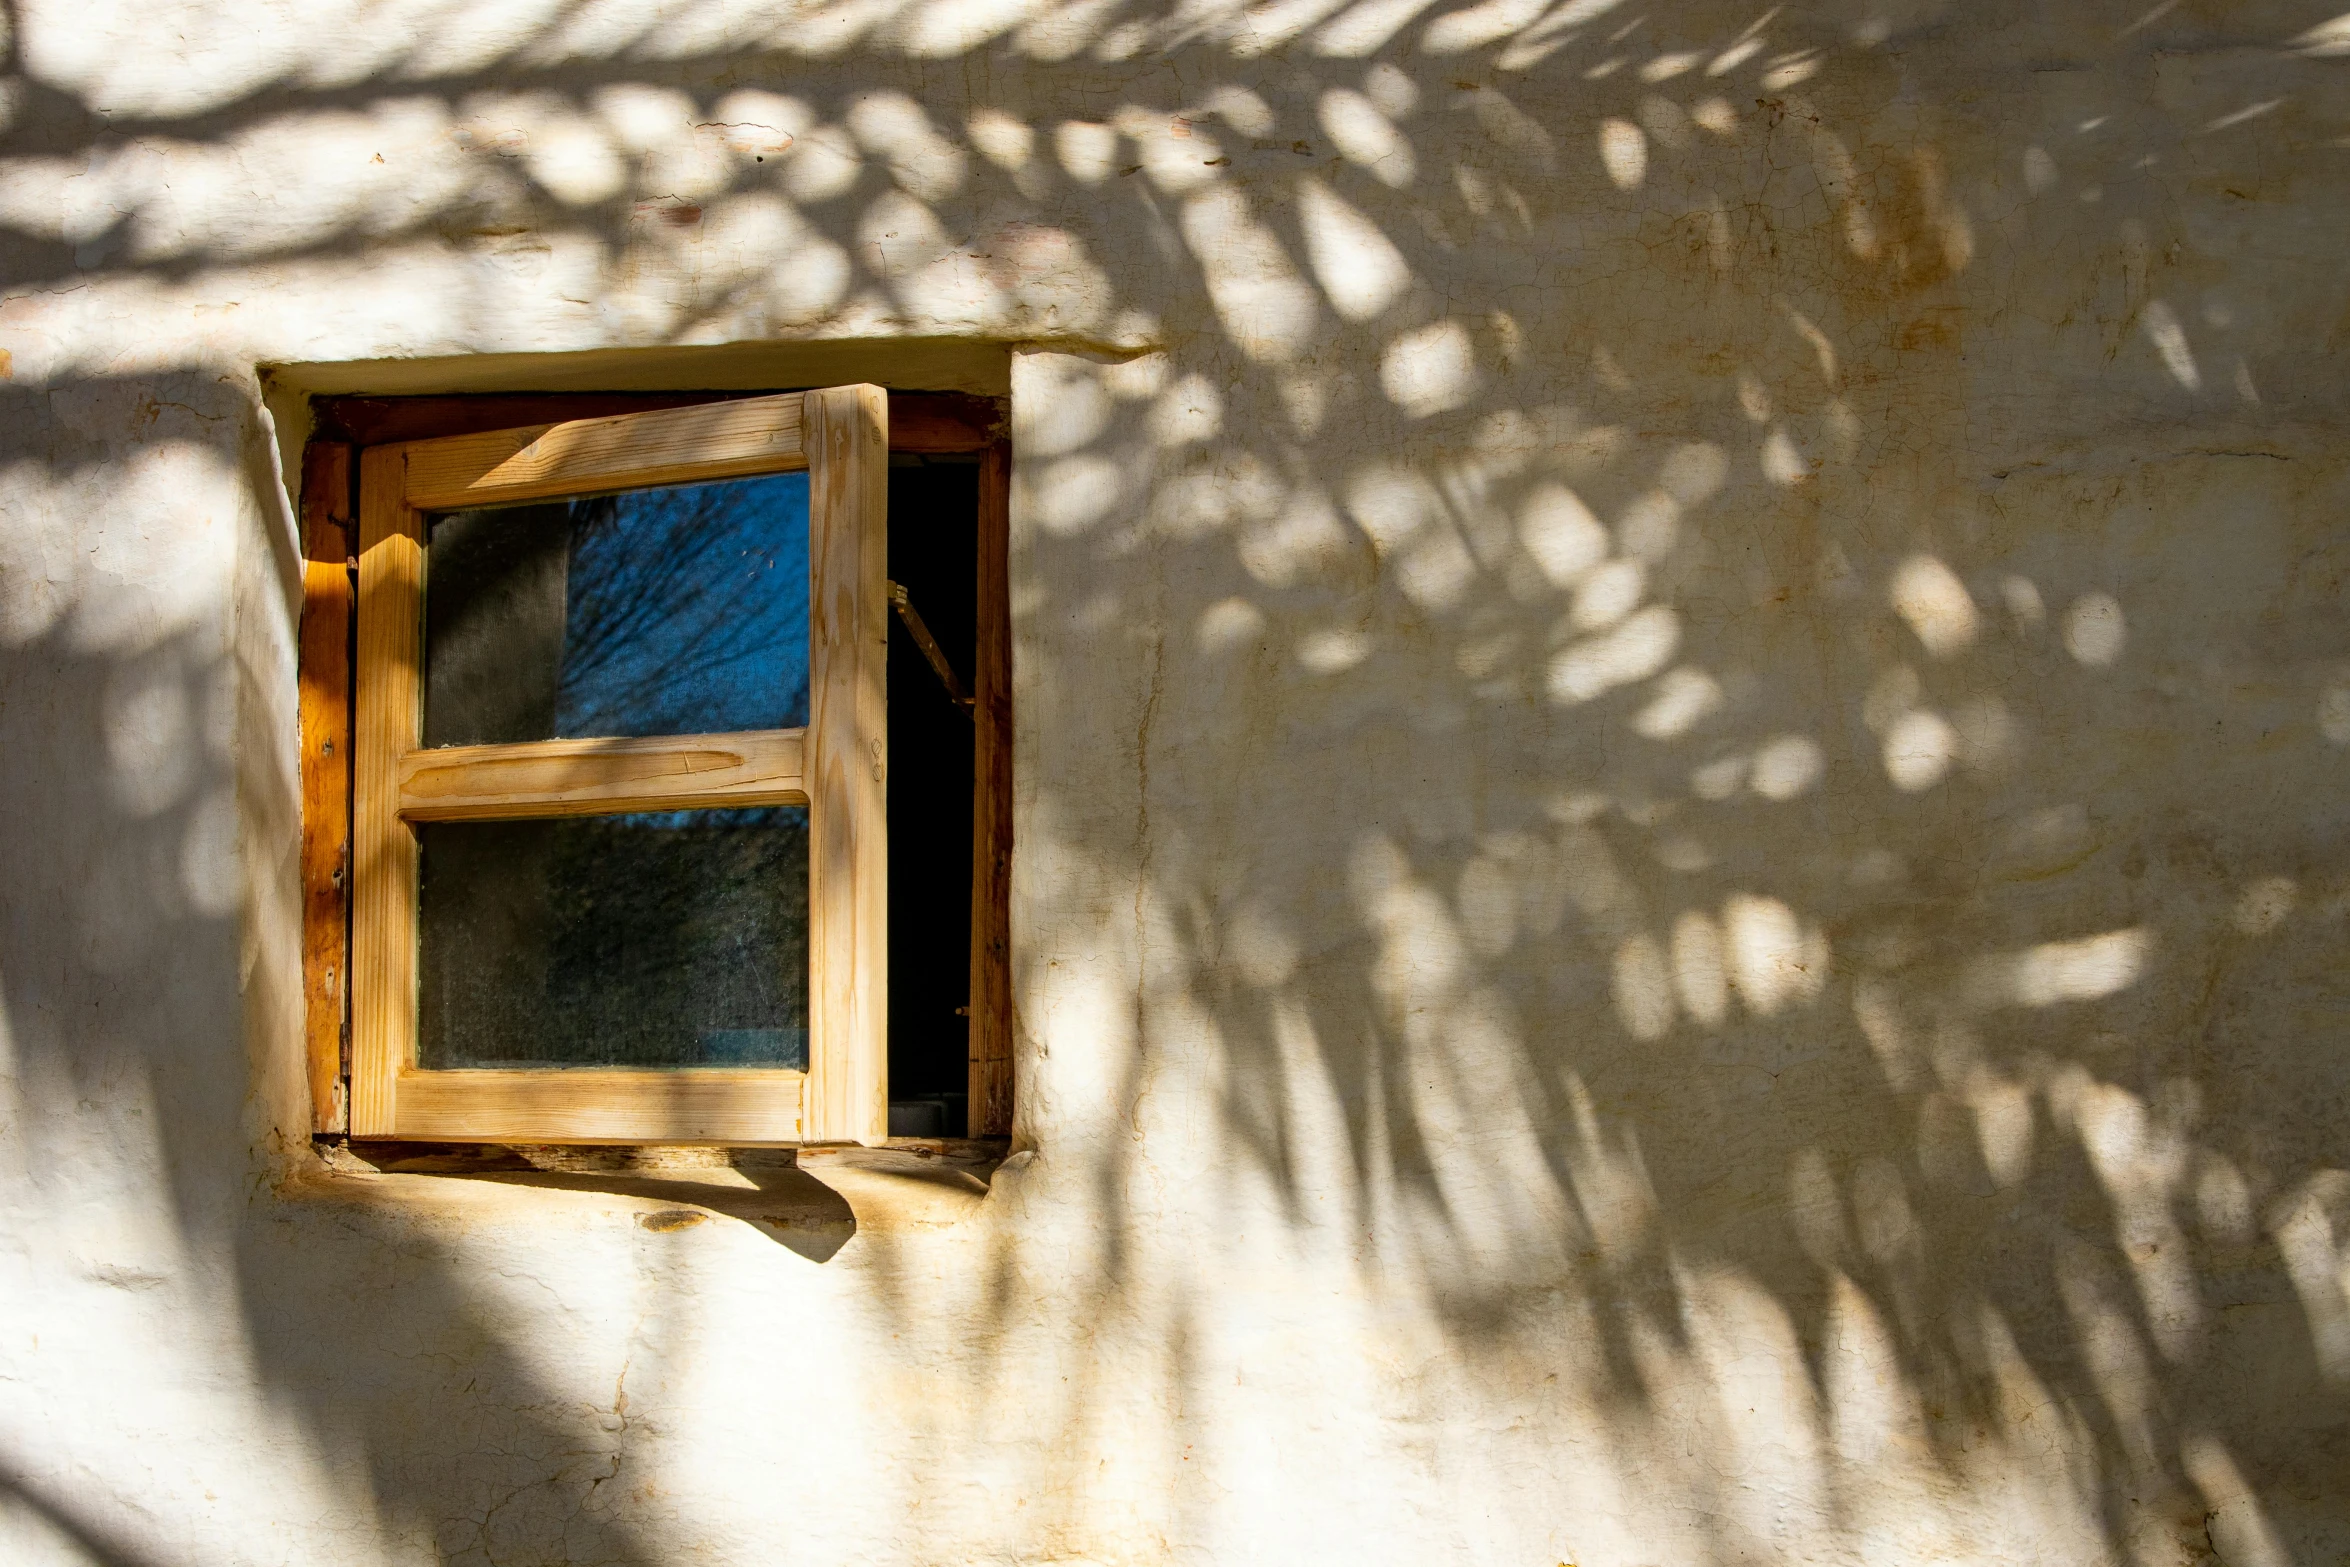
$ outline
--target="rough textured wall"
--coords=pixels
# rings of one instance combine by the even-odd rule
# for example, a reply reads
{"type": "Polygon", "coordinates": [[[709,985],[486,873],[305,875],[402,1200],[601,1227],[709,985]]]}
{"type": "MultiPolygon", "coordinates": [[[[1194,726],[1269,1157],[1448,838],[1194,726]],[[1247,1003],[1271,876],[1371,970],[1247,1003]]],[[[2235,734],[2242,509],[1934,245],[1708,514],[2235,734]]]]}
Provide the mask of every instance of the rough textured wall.
{"type": "MultiPolygon", "coordinates": [[[[0,177],[0,1118],[0,1556],[114,1563],[1125,1563],[2334,1562],[2350,1552],[2350,1189],[2344,399],[2350,26],[2322,4],[1547,0],[845,0],[829,5],[29,0],[9,8],[0,177]],[[678,1228],[635,1200],[422,1177],[328,1177],[308,1154],[298,1055],[291,516],[280,478],[307,386],[482,385],[467,357],[853,337],[1014,342],[1021,1146],[984,1200],[915,1202],[842,1177],[857,1234],[824,1262],[724,1218],[678,1228]]],[[[643,384],[651,359],[504,361],[504,385],[643,384]]]]}

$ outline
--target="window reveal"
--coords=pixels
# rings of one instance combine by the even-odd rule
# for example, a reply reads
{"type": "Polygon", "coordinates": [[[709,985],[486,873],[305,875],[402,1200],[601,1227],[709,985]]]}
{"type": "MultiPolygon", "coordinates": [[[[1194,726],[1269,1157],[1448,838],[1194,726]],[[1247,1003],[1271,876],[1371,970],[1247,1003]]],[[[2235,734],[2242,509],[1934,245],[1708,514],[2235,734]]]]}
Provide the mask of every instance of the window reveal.
{"type": "MultiPolygon", "coordinates": [[[[350,1132],[353,680],[359,449],[405,444],[428,486],[467,465],[503,468],[505,506],[438,508],[425,520],[433,577],[422,630],[424,747],[401,758],[402,818],[420,843],[418,1066],[622,1065],[628,1036],[641,1064],[708,1069],[801,1062],[807,1034],[770,1014],[806,1006],[804,986],[744,984],[711,955],[763,946],[770,974],[803,972],[774,942],[793,922],[769,897],[728,898],[722,888],[807,826],[802,809],[738,804],[802,772],[804,696],[769,713],[726,702],[728,683],[768,696],[797,682],[773,679],[772,649],[804,645],[772,619],[807,610],[734,580],[805,546],[806,471],[691,485],[676,437],[704,443],[684,457],[738,472],[769,459],[743,444],[746,413],[701,393],[322,398],[304,464],[301,678],[307,1046],[316,1130],[350,1132]],[[516,957],[465,926],[500,906],[546,946],[459,1040],[432,1017],[516,957]],[[666,430],[659,477],[684,486],[632,491],[612,467],[616,415],[684,408],[701,430],[666,430]],[[705,809],[628,812],[647,774],[677,761],[660,737],[701,729],[693,785],[705,809]],[[681,879],[722,891],[692,918],[665,926],[659,906],[681,879]],[[639,889],[612,929],[592,919],[595,876],[639,889]],[[449,747],[533,741],[491,769],[449,747]],[[711,499],[733,488],[769,491],[768,506],[713,511],[711,499]],[[717,543],[681,573],[675,540],[698,531],[717,543]],[[651,1007],[616,1006],[651,977],[661,992],[651,1007]],[[591,1026],[599,1003],[638,1022],[616,1030],[591,1026]],[[659,513],[644,531],[612,527],[628,510],[659,513]],[[582,958],[601,943],[620,960],[606,973],[582,958]],[[619,846],[619,863],[606,867],[580,844],[619,846]],[[561,785],[561,809],[588,814],[549,818],[547,792],[561,785]],[[661,869],[682,857],[704,862],[681,878],[661,869]],[[538,1027],[488,1026],[500,1009],[538,1027]],[[578,498],[576,476],[591,469],[597,494],[578,498]],[[466,710],[470,678],[492,711],[466,710]],[[482,647],[483,631],[465,620],[508,623],[482,647]],[[659,656],[612,658],[630,640],[659,656]],[[632,661],[668,695],[626,677],[632,661]]],[[[889,842],[888,1116],[892,1134],[1001,1136],[1011,1125],[1007,916],[1010,730],[1004,534],[1008,464],[999,404],[953,394],[890,396],[887,589],[902,623],[889,629],[889,842]],[[916,607],[938,631],[927,648],[911,629],[916,607]]],[[[565,1140],[676,1140],[575,1113],[565,1140]]],[[[724,1099],[705,1081],[663,1091],[687,1101],[724,1099]]]]}

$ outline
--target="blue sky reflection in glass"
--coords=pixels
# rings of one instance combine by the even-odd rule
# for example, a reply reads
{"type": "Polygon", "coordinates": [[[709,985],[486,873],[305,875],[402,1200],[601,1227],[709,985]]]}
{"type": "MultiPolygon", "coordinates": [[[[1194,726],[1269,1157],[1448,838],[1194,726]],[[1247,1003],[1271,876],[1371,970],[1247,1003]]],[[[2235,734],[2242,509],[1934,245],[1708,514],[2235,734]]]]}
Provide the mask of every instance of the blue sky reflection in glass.
{"type": "Polygon", "coordinates": [[[808,481],[804,472],[595,498],[574,503],[565,596],[565,628],[554,715],[556,738],[707,733],[804,726],[808,709],[808,481]]]}

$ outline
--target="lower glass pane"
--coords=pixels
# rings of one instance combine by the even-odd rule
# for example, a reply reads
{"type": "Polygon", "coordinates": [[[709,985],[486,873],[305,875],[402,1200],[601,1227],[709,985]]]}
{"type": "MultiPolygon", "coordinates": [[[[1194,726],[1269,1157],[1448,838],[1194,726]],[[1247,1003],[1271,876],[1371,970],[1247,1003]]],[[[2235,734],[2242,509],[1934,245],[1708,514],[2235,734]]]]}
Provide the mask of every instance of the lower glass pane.
{"type": "Polygon", "coordinates": [[[544,820],[422,824],[420,1064],[425,1069],[512,1067],[806,1067],[808,822],[801,808],[687,811],[544,820]]]}

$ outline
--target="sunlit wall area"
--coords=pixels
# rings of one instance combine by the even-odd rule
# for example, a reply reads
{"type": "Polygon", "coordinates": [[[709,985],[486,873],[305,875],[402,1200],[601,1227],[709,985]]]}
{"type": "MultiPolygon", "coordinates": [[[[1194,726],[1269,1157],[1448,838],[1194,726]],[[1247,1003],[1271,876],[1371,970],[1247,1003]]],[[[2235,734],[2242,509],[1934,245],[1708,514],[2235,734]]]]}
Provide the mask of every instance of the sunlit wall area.
{"type": "Polygon", "coordinates": [[[1163,1563],[2334,1562],[2350,1548],[2350,459],[2341,358],[2350,294],[2350,20],[2319,4],[1548,0],[810,0],[806,2],[17,0],[0,90],[0,1558],[31,1563],[1163,1563]],[[611,1193],[331,1169],[311,1147],[302,1053],[295,639],[302,575],[287,484],[313,391],[729,387],[815,363],[903,386],[993,391],[990,353],[1011,359],[1017,1136],[984,1195],[838,1175],[844,1245],[611,1193]]]}

